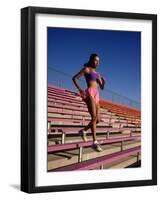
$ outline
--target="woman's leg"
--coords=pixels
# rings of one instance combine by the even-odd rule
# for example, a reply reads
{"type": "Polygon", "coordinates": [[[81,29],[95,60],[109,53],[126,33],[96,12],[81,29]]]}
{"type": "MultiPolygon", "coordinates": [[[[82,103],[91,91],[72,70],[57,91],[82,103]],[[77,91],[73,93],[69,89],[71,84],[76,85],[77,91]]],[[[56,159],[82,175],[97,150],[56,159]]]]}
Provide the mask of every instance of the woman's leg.
{"type": "MultiPolygon", "coordinates": [[[[100,122],[101,118],[100,120],[100,106],[98,102],[96,105],[96,113],[97,119],[96,124],[100,122]]],[[[85,100],[88,110],[88,111],[92,117],[92,112],[93,114],[92,110],[92,108],[91,104],[90,106],[91,102],[90,98],[87,98],[86,101],[85,100]]],[[[91,129],[92,123],[92,119],[87,126],[85,126],[83,130],[87,131],[90,127],[91,129]]]]}
{"type": "MultiPolygon", "coordinates": [[[[100,109],[99,110],[99,105],[96,106],[96,111],[97,119],[96,124],[98,124],[101,120],[99,111],[100,109]]],[[[91,129],[92,121],[90,121],[87,126],[85,126],[83,130],[87,131],[90,127],[91,129]]]]}
{"type": "MultiPolygon", "coordinates": [[[[92,115],[92,109],[90,104],[91,104],[89,97],[87,97],[85,101],[85,103],[86,103],[89,114],[92,115]]],[[[86,131],[90,128],[91,128],[92,122],[93,121],[90,121],[87,126],[84,127],[85,132],[86,131]]]]}
{"type": "Polygon", "coordinates": [[[91,128],[91,129],[93,140],[94,141],[96,141],[96,127],[97,117],[96,108],[96,104],[92,96],[90,94],[88,97],[88,109],[91,115],[91,121],[88,125],[90,126],[87,126],[91,128]]]}
{"type": "Polygon", "coordinates": [[[90,126],[93,138],[93,145],[94,149],[100,152],[102,151],[102,149],[98,142],[97,143],[96,134],[96,124],[99,123],[100,119],[100,115],[99,112],[100,114],[99,110],[100,112],[99,102],[96,103],[94,99],[91,95],[89,95],[88,100],[87,106],[90,114],[91,114],[91,118],[92,118],[90,123],[86,126],[84,130],[87,130],[90,126]]]}
{"type": "Polygon", "coordinates": [[[96,111],[97,119],[96,123],[99,123],[101,121],[100,110],[100,105],[98,101],[96,104],[96,111]]]}

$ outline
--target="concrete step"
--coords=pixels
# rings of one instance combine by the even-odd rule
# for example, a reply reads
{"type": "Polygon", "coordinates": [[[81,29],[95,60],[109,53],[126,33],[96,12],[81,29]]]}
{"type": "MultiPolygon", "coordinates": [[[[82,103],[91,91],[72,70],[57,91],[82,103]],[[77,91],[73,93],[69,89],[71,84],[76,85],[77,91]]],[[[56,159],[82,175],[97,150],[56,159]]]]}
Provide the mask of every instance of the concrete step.
{"type": "MultiPolygon", "coordinates": [[[[79,162],[78,161],[79,149],[74,149],[76,150],[71,150],[60,152],[48,154],[48,170],[53,169],[71,164],[79,162]]],[[[121,144],[119,143],[114,143],[116,144],[112,144],[102,145],[103,152],[97,152],[90,147],[86,148],[83,149],[83,153],[82,160],[83,161],[106,155],[108,155],[112,153],[119,152],[121,149],[121,144]]],[[[139,141],[132,141],[128,142],[124,142],[123,149],[127,149],[138,146],[142,143],[139,141]]]]}

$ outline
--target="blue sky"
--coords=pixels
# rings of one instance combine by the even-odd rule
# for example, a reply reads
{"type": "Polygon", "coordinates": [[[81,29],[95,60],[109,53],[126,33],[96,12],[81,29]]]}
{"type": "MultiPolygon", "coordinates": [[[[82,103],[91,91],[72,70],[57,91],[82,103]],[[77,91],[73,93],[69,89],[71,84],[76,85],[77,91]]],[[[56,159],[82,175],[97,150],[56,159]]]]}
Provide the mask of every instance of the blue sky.
{"type": "MultiPolygon", "coordinates": [[[[67,74],[73,75],[79,71],[83,66],[84,63],[87,62],[91,53],[98,53],[100,60],[100,64],[96,70],[102,74],[106,79],[106,89],[108,92],[108,89],[134,100],[140,102],[140,94],[141,65],[140,67],[141,59],[141,33],[139,32],[120,31],[104,30],[88,29],[68,28],[48,27],[48,51],[47,55],[48,59],[48,82],[55,78],[54,71],[51,70],[52,68],[63,72],[67,74]]],[[[67,79],[63,76],[62,80],[69,84],[69,76],[67,79]]],[[[72,84],[71,80],[70,84],[72,84]]]]}

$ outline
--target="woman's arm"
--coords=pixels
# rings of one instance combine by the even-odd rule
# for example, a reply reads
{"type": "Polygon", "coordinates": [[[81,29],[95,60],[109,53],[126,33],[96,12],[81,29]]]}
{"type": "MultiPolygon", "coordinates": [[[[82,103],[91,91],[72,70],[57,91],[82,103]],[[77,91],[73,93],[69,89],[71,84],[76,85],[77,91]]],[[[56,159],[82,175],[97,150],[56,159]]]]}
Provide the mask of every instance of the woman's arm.
{"type": "Polygon", "coordinates": [[[105,79],[104,78],[100,76],[100,73],[99,76],[98,82],[100,86],[100,87],[103,91],[105,83],[105,79]]]}
{"type": "Polygon", "coordinates": [[[77,81],[77,79],[78,81],[80,77],[84,75],[85,71],[86,73],[88,69],[86,68],[88,67],[83,67],[78,73],[74,75],[72,79],[75,85],[79,91],[80,92],[84,91],[80,88],[80,87],[77,81]]]}

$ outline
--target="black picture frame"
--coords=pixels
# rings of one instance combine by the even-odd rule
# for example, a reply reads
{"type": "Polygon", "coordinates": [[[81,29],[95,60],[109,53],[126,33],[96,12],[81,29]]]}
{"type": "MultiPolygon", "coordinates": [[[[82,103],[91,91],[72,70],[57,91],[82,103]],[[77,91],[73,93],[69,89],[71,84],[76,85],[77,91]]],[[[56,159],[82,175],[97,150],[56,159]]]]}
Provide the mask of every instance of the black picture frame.
{"type": "Polygon", "coordinates": [[[29,193],[52,192],[75,190],[79,190],[111,188],[123,187],[140,186],[157,185],[157,15],[155,14],[126,13],[124,12],[115,12],[92,10],[69,9],[63,8],[32,7],[21,8],[21,191],[29,193]],[[53,186],[46,186],[36,187],[35,184],[35,120],[35,96],[36,92],[35,85],[35,15],[39,13],[44,14],[58,14],[69,15],[82,16],[107,17],[127,19],[150,20],[152,21],[152,179],[148,180],[129,181],[115,182],[108,182],[84,184],[65,185],[53,186]]]}

